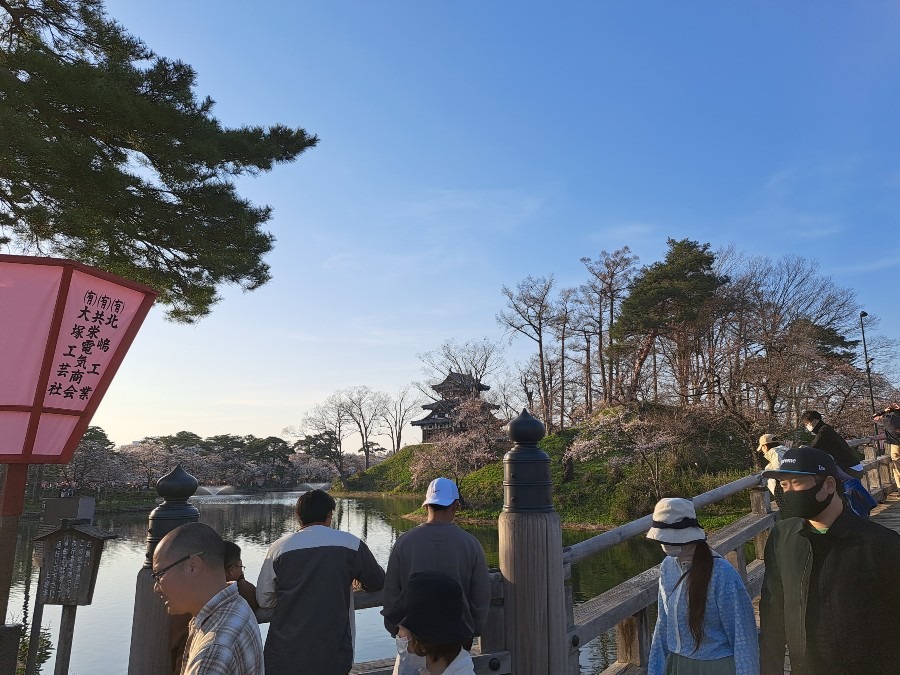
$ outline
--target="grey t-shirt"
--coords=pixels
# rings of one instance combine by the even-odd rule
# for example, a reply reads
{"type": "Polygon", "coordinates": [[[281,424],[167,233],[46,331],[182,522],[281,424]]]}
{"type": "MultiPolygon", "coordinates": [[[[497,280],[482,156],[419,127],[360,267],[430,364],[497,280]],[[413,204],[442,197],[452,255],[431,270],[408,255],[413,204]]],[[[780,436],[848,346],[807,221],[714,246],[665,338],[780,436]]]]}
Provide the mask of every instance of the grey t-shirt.
{"type": "Polygon", "coordinates": [[[453,523],[425,523],[410,530],[398,538],[390,554],[384,588],[384,607],[385,627],[394,636],[398,629],[398,607],[403,587],[412,573],[422,571],[439,571],[458,581],[463,591],[464,601],[464,619],[474,635],[480,634],[485,622],[490,603],[490,582],[483,549],[476,538],[453,523]]]}

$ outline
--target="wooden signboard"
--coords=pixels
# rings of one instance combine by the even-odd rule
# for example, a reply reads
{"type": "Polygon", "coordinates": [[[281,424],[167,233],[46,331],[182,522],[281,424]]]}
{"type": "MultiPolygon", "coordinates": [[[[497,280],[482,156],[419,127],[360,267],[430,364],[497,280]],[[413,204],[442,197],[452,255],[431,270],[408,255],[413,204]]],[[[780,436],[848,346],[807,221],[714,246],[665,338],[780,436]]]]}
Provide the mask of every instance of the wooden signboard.
{"type": "Polygon", "coordinates": [[[87,605],[91,603],[100,563],[100,559],[105,541],[116,536],[90,525],[85,521],[71,521],[63,520],[63,526],[34,540],[43,544],[43,556],[42,573],[37,592],[37,601],[45,604],[68,605],[87,605]]]}

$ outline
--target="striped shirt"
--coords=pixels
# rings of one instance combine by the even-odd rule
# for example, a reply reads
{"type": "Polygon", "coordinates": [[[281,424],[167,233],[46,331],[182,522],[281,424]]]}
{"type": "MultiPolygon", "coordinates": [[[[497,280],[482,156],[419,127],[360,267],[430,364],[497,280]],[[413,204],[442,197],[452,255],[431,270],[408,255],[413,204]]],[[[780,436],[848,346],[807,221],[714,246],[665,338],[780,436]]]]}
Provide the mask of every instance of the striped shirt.
{"type": "Polygon", "coordinates": [[[264,675],[263,649],[259,628],[254,615],[246,601],[239,595],[236,584],[229,584],[206,603],[198,614],[190,621],[187,641],[180,671],[180,675],[264,675]]]}

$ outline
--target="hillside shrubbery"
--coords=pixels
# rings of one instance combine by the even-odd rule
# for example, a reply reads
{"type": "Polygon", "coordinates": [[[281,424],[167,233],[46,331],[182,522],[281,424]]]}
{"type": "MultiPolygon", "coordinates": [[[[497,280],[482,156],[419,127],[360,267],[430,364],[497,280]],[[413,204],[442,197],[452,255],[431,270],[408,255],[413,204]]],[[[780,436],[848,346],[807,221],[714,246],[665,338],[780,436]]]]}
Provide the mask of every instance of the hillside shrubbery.
{"type": "Polygon", "coordinates": [[[419,445],[414,445],[405,447],[385,460],[365,471],[349,477],[343,483],[344,489],[351,492],[413,493],[417,491],[412,482],[412,478],[409,467],[417,450],[423,447],[419,445]]]}
{"type": "MultiPolygon", "coordinates": [[[[566,523],[612,526],[652,512],[657,496],[694,496],[736,479],[750,472],[748,451],[741,444],[739,435],[729,421],[702,411],[673,410],[658,406],[639,411],[614,408],[601,412],[579,427],[545,437],[539,445],[550,455],[555,506],[566,523]],[[653,437],[669,439],[667,444],[653,444],[653,437]],[[656,477],[651,479],[651,464],[656,477]]],[[[496,518],[503,503],[503,465],[500,459],[460,479],[459,486],[467,507],[462,516],[496,518]]],[[[345,487],[350,491],[423,492],[411,483],[408,465],[421,446],[410,446],[377,466],[348,480],[345,487]]],[[[746,511],[746,496],[739,495],[708,510],[704,515],[715,520],[734,511],[746,511]]]]}

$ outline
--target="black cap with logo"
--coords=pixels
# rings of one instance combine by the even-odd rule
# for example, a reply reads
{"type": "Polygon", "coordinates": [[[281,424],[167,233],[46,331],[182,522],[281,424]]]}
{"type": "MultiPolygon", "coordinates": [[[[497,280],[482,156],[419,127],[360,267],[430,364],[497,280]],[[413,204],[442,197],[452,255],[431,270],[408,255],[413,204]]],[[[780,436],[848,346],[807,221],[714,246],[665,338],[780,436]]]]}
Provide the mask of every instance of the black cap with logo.
{"type": "Polygon", "coordinates": [[[807,446],[803,446],[786,451],[777,469],[766,470],[762,474],[764,478],[777,478],[783,475],[836,475],[836,467],[834,459],[825,451],[807,446]]]}

